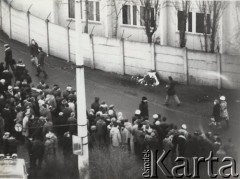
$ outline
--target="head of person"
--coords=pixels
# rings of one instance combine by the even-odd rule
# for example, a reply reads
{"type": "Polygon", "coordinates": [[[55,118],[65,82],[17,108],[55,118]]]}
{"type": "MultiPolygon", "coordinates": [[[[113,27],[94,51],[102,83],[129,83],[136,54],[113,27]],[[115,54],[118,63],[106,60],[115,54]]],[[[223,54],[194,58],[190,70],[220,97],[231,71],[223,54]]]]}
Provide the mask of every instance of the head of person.
{"type": "Polygon", "coordinates": [[[148,101],[147,102],[147,97],[143,96],[145,97],[142,97],[142,101],[143,103],[147,103],[148,101]]]}
{"type": "Polygon", "coordinates": [[[71,117],[75,117],[75,112],[71,112],[71,117]]]}
{"type": "Polygon", "coordinates": [[[10,45],[8,44],[4,44],[5,49],[10,47],[10,45]]]}
{"type": "Polygon", "coordinates": [[[174,79],[170,76],[168,77],[169,81],[172,81],[174,79]]]}
{"type": "Polygon", "coordinates": [[[36,43],[34,39],[32,39],[31,42],[31,44],[35,45],[36,43]]]}
{"type": "Polygon", "coordinates": [[[99,97],[95,97],[95,102],[99,102],[100,98],[99,97]]]}
{"type": "Polygon", "coordinates": [[[214,105],[215,105],[219,104],[219,100],[215,99],[214,101],[214,105]]]}
{"type": "Polygon", "coordinates": [[[224,96],[220,96],[219,100],[220,98],[220,101],[225,101],[226,99],[226,97],[224,96]]]}
{"type": "Polygon", "coordinates": [[[40,48],[39,46],[38,51],[41,52],[43,51],[41,46],[40,48]]]}

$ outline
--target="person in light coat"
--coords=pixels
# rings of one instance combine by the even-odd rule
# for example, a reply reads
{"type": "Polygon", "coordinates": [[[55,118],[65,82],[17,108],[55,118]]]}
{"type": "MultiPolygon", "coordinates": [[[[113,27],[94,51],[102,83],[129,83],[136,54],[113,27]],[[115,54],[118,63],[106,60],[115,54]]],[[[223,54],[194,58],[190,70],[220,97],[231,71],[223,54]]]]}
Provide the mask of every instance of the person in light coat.
{"type": "Polygon", "coordinates": [[[110,131],[110,135],[111,143],[113,147],[119,147],[121,143],[121,138],[120,129],[119,131],[117,123],[114,123],[113,126],[110,131]]]}

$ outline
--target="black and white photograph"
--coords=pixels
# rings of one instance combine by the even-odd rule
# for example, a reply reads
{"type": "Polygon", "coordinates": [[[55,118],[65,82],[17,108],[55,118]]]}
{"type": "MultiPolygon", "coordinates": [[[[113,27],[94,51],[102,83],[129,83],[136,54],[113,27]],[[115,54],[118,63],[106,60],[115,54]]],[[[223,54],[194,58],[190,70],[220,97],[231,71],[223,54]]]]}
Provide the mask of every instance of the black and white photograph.
{"type": "Polygon", "coordinates": [[[174,178],[196,178],[207,179],[240,178],[240,131],[240,0],[0,0],[0,179],[132,179],[155,178],[163,179],[174,178]]]}

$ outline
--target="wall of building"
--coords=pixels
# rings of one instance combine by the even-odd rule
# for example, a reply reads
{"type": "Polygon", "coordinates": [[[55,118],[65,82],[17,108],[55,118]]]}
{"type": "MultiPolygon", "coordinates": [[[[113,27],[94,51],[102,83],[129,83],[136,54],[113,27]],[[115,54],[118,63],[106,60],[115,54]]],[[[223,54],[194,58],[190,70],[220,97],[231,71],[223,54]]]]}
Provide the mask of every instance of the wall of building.
{"type": "MultiPolygon", "coordinates": [[[[134,42],[123,40],[91,36],[88,34],[83,34],[81,43],[83,52],[84,61],[84,65],[94,68],[110,72],[133,75],[144,75],[148,70],[156,70],[164,81],[170,74],[173,78],[182,83],[187,83],[197,85],[223,86],[225,88],[240,88],[240,56],[223,54],[224,55],[206,53],[180,48],[144,43],[134,42]]],[[[3,3],[2,6],[3,15],[2,20],[3,30],[11,38],[19,41],[28,45],[29,40],[34,38],[44,51],[49,53],[57,57],[70,61],[75,62],[75,48],[76,44],[75,37],[75,31],[43,20],[27,13],[13,9],[9,9],[7,5],[3,3]]]]}

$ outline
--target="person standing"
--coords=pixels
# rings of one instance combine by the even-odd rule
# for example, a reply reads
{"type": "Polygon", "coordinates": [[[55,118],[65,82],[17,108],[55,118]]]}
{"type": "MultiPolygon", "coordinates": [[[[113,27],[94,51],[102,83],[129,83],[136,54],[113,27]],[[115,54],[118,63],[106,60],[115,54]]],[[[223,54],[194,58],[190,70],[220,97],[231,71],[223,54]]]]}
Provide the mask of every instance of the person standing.
{"type": "Polygon", "coordinates": [[[9,44],[6,44],[4,45],[5,49],[5,59],[6,67],[8,70],[10,65],[12,71],[14,71],[13,61],[12,56],[12,51],[9,44]]]}
{"type": "Polygon", "coordinates": [[[216,99],[215,98],[214,103],[213,109],[212,116],[213,117],[215,122],[216,122],[217,127],[220,128],[221,126],[220,121],[221,123],[220,114],[220,104],[218,100],[216,99]]]}
{"type": "Polygon", "coordinates": [[[120,131],[116,122],[115,124],[114,122],[113,126],[110,131],[110,135],[111,143],[113,147],[119,147],[121,144],[121,140],[122,142],[121,137],[120,131]]]}
{"type": "Polygon", "coordinates": [[[30,50],[31,60],[32,64],[37,65],[38,63],[37,54],[38,56],[38,45],[34,39],[32,39],[31,42],[30,46],[30,50]]]}
{"type": "Polygon", "coordinates": [[[41,72],[43,72],[45,79],[47,76],[47,74],[45,70],[45,57],[47,56],[45,52],[44,53],[41,47],[39,47],[38,62],[37,68],[37,72],[36,76],[39,76],[41,72]]]}
{"type": "Polygon", "coordinates": [[[226,98],[225,96],[221,96],[220,99],[220,118],[226,122],[226,127],[229,127],[229,116],[227,106],[226,98]]]}
{"type": "Polygon", "coordinates": [[[140,104],[139,105],[139,110],[141,111],[140,115],[143,119],[144,120],[148,120],[149,116],[148,103],[147,98],[146,97],[142,97],[142,100],[140,104]]]}
{"type": "Polygon", "coordinates": [[[176,83],[170,75],[169,78],[168,76],[169,82],[167,86],[166,84],[167,89],[167,93],[165,103],[165,105],[169,105],[170,96],[171,97],[173,97],[177,104],[177,106],[180,106],[180,102],[181,103],[177,95],[176,96],[176,91],[175,89],[176,83]]]}

